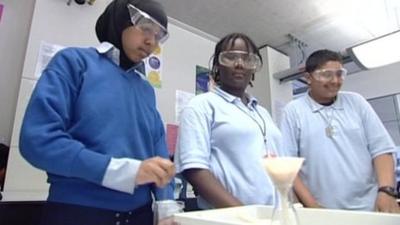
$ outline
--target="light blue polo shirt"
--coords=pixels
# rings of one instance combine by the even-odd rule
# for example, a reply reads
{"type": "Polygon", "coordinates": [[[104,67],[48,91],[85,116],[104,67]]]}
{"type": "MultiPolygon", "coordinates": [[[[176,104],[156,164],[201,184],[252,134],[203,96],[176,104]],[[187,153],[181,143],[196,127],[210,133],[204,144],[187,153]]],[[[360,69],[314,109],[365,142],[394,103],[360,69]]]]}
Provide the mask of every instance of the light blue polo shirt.
{"type": "MultiPolygon", "coordinates": [[[[193,98],[183,110],[181,117],[177,147],[175,155],[175,163],[178,173],[191,168],[200,168],[210,170],[226,189],[244,204],[273,204],[273,187],[261,163],[262,157],[266,155],[266,148],[264,144],[261,129],[264,119],[266,130],[267,149],[279,149],[281,142],[281,133],[272,120],[267,110],[257,104],[257,100],[253,96],[246,107],[239,98],[231,95],[216,87],[214,91],[199,95],[193,98]]],[[[198,202],[200,208],[213,208],[200,196],[198,202]]]]}
{"type": "Polygon", "coordinates": [[[373,211],[377,194],[377,182],[373,165],[373,158],[381,154],[395,152],[394,143],[378,117],[370,105],[361,95],[350,92],[339,92],[336,100],[331,106],[324,106],[317,103],[307,94],[302,97],[291,102],[285,107],[281,127],[283,138],[283,149],[291,155],[305,157],[306,159],[300,172],[301,177],[317,201],[323,206],[329,208],[373,211]],[[329,122],[335,128],[332,137],[327,136],[326,129],[329,122]]]}

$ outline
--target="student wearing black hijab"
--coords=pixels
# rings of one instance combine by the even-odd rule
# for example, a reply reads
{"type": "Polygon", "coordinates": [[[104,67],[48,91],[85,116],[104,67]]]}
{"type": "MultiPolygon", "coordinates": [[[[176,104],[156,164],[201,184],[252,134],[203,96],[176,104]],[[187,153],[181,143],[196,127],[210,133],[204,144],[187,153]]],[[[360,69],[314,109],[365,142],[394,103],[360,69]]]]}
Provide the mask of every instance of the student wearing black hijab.
{"type": "Polygon", "coordinates": [[[57,53],[48,65],[37,84],[27,108],[21,130],[20,145],[21,154],[33,165],[47,172],[50,185],[49,195],[42,218],[42,225],[71,225],[152,224],[153,216],[151,207],[152,199],[169,199],[173,197],[173,185],[170,181],[175,173],[175,167],[168,159],[163,123],[156,107],[154,90],[138,71],[143,65],[142,60],[152,53],[158,45],[167,39],[167,17],[161,5],[153,0],[113,0],[96,22],[96,33],[101,44],[95,48],[67,48],[57,53]]]}

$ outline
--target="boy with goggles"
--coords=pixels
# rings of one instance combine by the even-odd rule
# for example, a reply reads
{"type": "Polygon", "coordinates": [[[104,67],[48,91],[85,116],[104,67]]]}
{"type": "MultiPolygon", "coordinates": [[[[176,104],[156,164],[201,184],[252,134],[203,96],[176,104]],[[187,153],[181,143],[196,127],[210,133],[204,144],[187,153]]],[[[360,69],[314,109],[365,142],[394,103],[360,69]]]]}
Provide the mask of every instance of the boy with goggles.
{"type": "Polygon", "coordinates": [[[143,79],[139,71],[143,65],[143,59],[149,56],[168,36],[167,28],[168,20],[162,5],[154,0],[113,0],[97,20],[96,27],[96,34],[101,44],[94,48],[67,48],[58,52],[47,66],[36,86],[26,111],[20,135],[20,148],[22,156],[35,166],[47,172],[50,189],[46,205],[44,206],[41,225],[104,225],[117,224],[132,225],[136,224],[153,225],[152,204],[154,200],[173,199],[173,184],[171,180],[175,174],[174,164],[169,160],[165,139],[164,126],[156,107],[154,90],[147,80],[143,79]]]}
{"type": "Polygon", "coordinates": [[[327,50],[320,50],[311,54],[306,62],[306,78],[309,85],[309,90],[307,94],[291,102],[285,107],[281,125],[284,149],[289,155],[305,157],[306,161],[294,183],[294,189],[300,201],[307,207],[318,207],[340,209],[391,212],[399,213],[400,209],[396,202],[397,194],[395,190],[394,161],[395,146],[390,136],[377,115],[367,101],[359,93],[340,91],[347,71],[343,69],[342,60],[338,53],[327,50]]]}
{"type": "Polygon", "coordinates": [[[312,74],[315,78],[321,81],[330,81],[335,77],[336,77],[341,80],[344,80],[347,74],[347,70],[344,68],[341,68],[337,69],[321,69],[315,70],[312,74]]]}

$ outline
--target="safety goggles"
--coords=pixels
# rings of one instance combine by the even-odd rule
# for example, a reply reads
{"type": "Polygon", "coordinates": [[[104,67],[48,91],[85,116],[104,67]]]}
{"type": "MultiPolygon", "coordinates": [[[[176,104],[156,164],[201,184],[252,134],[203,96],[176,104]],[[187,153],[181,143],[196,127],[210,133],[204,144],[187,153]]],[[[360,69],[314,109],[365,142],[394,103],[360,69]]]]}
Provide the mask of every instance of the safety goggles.
{"type": "Polygon", "coordinates": [[[341,80],[344,80],[347,74],[347,70],[344,68],[342,68],[338,70],[334,69],[325,69],[315,70],[312,74],[317,80],[322,81],[329,81],[333,80],[334,76],[341,80]]]}
{"type": "Polygon", "coordinates": [[[243,67],[244,69],[258,71],[261,67],[261,60],[259,56],[253,53],[242,51],[232,50],[234,51],[224,51],[220,53],[218,58],[219,64],[223,65],[224,66],[233,68],[240,63],[243,67]]]}
{"type": "Polygon", "coordinates": [[[138,28],[143,32],[145,36],[150,37],[154,37],[157,42],[159,43],[163,43],[168,39],[169,35],[167,29],[159,23],[156,20],[146,13],[137,8],[131,4],[128,4],[128,8],[132,24],[138,28]]]}

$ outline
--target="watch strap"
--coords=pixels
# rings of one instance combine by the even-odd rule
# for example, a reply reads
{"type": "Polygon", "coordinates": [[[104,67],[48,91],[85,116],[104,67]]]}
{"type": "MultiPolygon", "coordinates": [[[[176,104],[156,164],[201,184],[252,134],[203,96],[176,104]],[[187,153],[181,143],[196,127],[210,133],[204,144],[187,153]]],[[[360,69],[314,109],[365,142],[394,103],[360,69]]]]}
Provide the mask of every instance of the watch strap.
{"type": "Polygon", "coordinates": [[[395,197],[393,198],[398,198],[399,196],[398,192],[396,191],[394,187],[388,186],[383,186],[378,188],[378,192],[383,192],[389,195],[390,196],[395,197]]]}

